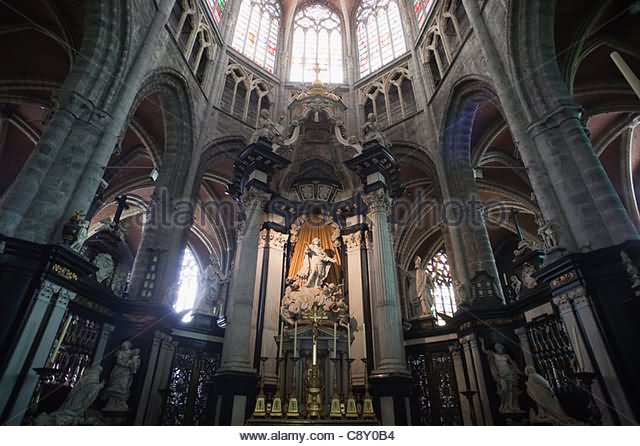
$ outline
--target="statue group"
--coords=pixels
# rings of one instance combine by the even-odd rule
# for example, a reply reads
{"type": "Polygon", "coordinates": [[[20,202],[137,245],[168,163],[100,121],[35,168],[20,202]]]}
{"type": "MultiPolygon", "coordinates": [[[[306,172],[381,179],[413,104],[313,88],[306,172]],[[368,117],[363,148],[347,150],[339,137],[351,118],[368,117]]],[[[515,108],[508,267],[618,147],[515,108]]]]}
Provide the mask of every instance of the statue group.
{"type": "Polygon", "coordinates": [[[306,282],[306,287],[310,288],[321,287],[328,276],[331,266],[336,262],[334,258],[328,255],[326,251],[322,248],[321,243],[319,238],[314,238],[311,244],[306,244],[305,254],[302,268],[298,271],[297,276],[306,282]]]}

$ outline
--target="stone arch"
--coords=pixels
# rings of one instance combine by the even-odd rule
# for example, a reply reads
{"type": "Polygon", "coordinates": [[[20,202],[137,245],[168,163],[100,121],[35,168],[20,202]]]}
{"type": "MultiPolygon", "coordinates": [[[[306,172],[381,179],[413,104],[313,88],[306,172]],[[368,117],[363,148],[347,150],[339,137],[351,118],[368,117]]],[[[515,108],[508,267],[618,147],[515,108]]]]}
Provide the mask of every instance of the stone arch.
{"type": "MultiPolygon", "coordinates": [[[[441,167],[446,174],[439,177],[445,209],[444,216],[453,251],[449,253],[452,258],[457,278],[466,289],[477,273],[486,272],[495,280],[495,289],[498,300],[502,299],[502,291],[499,285],[499,277],[488,233],[482,215],[478,189],[475,182],[471,162],[471,139],[474,121],[481,104],[489,101],[500,107],[496,94],[490,82],[478,76],[469,76],[458,80],[452,89],[440,137],[440,155],[441,167]]],[[[464,301],[468,293],[462,292],[459,298],[464,301]]]]}

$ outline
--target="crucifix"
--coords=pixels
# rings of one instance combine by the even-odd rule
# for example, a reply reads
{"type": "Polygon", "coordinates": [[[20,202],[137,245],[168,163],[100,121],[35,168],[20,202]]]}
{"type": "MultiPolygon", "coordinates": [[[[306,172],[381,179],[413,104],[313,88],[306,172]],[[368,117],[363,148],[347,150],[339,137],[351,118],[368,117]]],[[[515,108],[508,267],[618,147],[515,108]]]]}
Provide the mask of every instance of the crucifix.
{"type": "Polygon", "coordinates": [[[320,65],[316,60],[316,62],[313,66],[313,70],[316,74],[316,78],[315,80],[316,82],[320,81],[319,76],[321,71],[327,71],[322,69],[321,69],[320,65]]]}
{"type": "Polygon", "coordinates": [[[120,221],[123,211],[129,209],[129,205],[127,203],[127,195],[121,195],[116,197],[117,207],[113,220],[112,224],[114,229],[117,230],[119,226],[120,221]]]}
{"type": "Polygon", "coordinates": [[[321,321],[327,319],[326,313],[320,309],[319,304],[314,304],[312,308],[311,313],[309,316],[309,320],[311,320],[313,324],[313,332],[312,341],[313,345],[312,356],[312,365],[316,366],[317,362],[317,351],[318,331],[318,327],[321,321]]]}

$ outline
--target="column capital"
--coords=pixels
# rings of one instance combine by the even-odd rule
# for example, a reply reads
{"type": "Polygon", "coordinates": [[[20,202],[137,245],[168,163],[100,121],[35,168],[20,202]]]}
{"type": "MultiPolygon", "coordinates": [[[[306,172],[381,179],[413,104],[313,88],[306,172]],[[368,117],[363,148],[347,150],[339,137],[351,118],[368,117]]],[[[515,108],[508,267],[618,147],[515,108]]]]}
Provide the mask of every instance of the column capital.
{"type": "Polygon", "coordinates": [[[363,200],[369,209],[369,213],[388,213],[390,209],[391,205],[391,201],[389,196],[387,192],[383,189],[379,188],[362,196],[363,200]]]}
{"type": "Polygon", "coordinates": [[[283,251],[289,238],[289,235],[277,231],[273,229],[268,229],[264,228],[260,231],[259,238],[259,248],[273,248],[283,251]]]}

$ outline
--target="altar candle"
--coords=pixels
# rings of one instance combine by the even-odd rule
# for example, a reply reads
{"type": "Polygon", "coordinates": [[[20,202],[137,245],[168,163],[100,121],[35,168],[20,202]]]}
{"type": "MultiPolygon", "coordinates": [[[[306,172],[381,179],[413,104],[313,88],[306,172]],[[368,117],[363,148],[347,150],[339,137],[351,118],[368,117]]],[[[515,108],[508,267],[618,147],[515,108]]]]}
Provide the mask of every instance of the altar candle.
{"type": "Polygon", "coordinates": [[[297,353],[297,319],[294,323],[294,336],[293,355],[295,359],[298,356],[297,353]]]}
{"type": "Polygon", "coordinates": [[[312,365],[314,365],[315,366],[317,362],[317,342],[315,338],[315,336],[313,340],[312,353],[312,365]]]}
{"type": "Polygon", "coordinates": [[[281,321],[280,332],[280,339],[278,351],[278,358],[282,358],[283,338],[284,329],[284,325],[283,321],[281,321]]]}
{"type": "Polygon", "coordinates": [[[363,324],[362,331],[362,336],[363,348],[364,358],[367,358],[367,349],[366,351],[367,345],[367,341],[365,328],[365,324],[363,324]]]}
{"type": "Polygon", "coordinates": [[[337,358],[337,323],[334,322],[334,328],[333,347],[334,357],[337,358]]]}
{"type": "Polygon", "coordinates": [[[351,344],[350,327],[350,323],[348,323],[347,328],[347,359],[351,359],[351,344]]]}

